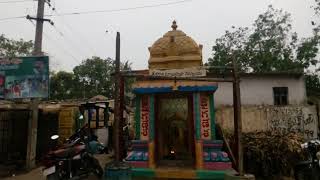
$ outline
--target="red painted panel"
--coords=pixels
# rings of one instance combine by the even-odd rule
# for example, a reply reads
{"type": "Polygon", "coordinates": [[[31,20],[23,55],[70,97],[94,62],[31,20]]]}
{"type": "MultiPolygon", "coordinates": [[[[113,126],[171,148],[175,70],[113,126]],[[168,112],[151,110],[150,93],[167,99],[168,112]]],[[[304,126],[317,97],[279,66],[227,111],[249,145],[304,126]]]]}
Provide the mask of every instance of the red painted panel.
{"type": "Polygon", "coordinates": [[[210,140],[211,138],[211,132],[210,115],[209,98],[208,94],[204,93],[203,93],[201,94],[200,95],[200,114],[201,132],[201,139],[206,140],[210,140]]]}
{"type": "Polygon", "coordinates": [[[148,168],[148,162],[146,161],[127,161],[132,167],[139,168],[148,168]]]}
{"type": "Polygon", "coordinates": [[[140,135],[140,139],[143,140],[149,140],[149,131],[150,109],[149,96],[145,96],[147,95],[143,96],[142,95],[141,102],[141,113],[140,118],[141,116],[140,124],[141,122],[140,127],[141,131],[140,135]]]}
{"type": "Polygon", "coordinates": [[[223,170],[232,169],[232,163],[230,162],[205,162],[204,164],[204,168],[210,170],[223,170]]]}

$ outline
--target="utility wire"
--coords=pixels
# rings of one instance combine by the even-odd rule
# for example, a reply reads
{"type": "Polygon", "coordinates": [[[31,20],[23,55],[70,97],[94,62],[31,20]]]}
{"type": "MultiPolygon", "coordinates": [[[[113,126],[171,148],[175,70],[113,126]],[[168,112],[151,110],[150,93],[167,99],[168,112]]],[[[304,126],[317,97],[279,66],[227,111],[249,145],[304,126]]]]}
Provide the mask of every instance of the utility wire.
{"type": "MultiPolygon", "coordinates": [[[[78,46],[80,44],[84,44],[82,43],[77,43],[66,37],[64,33],[60,30],[59,29],[56,25],[56,23],[53,25],[52,25],[57,33],[66,41],[64,42],[71,43],[72,45],[73,48],[74,46],[77,50],[81,50],[78,52],[83,53],[84,51],[79,49],[78,46]]],[[[62,22],[67,26],[68,24],[68,27],[71,33],[74,34],[71,29],[71,28],[68,23],[66,23],[63,21],[63,17],[58,17],[61,21],[62,22]]],[[[55,7],[53,5],[52,11],[57,14],[59,12],[57,12],[55,7]]],[[[75,39],[78,39],[83,36],[79,36],[75,39]]],[[[94,56],[97,53],[93,53],[94,56]]],[[[88,46],[88,43],[87,44],[88,46]]]]}
{"type": "MultiPolygon", "coordinates": [[[[172,5],[179,4],[187,2],[191,2],[193,0],[180,0],[182,1],[178,1],[167,3],[159,4],[149,5],[126,8],[118,9],[105,10],[91,11],[87,11],[67,13],[63,13],[55,15],[51,14],[52,15],[44,15],[47,17],[61,16],[76,15],[86,14],[101,13],[116,12],[132,10],[148,8],[158,7],[163,6],[167,6],[172,5]]],[[[0,18],[0,21],[9,20],[14,19],[25,18],[25,16],[16,16],[18,17],[14,17],[0,18]]]]}
{"type": "Polygon", "coordinates": [[[80,50],[78,47],[79,44],[74,44],[72,40],[70,38],[66,38],[66,37],[62,31],[58,29],[56,25],[52,25],[54,29],[61,37],[66,43],[69,43],[70,47],[74,47],[77,51],[79,54],[83,53],[83,50],[80,50]]]}
{"type": "Polygon", "coordinates": [[[179,4],[193,1],[191,0],[180,0],[182,1],[177,1],[173,2],[158,4],[151,5],[139,6],[126,8],[116,9],[103,10],[89,11],[84,11],[68,13],[62,13],[58,15],[44,15],[48,17],[57,16],[61,16],[76,15],[87,14],[102,13],[115,12],[124,11],[140,9],[149,8],[164,6],[179,4]]]}
{"type": "Polygon", "coordinates": [[[17,16],[15,17],[10,17],[4,18],[0,18],[0,21],[3,21],[15,19],[26,18],[26,16],[17,16]]]}
{"type": "Polygon", "coordinates": [[[13,1],[0,1],[0,4],[5,3],[7,4],[12,3],[16,3],[29,2],[37,2],[34,0],[17,0],[13,1]]]}
{"type": "MultiPolygon", "coordinates": [[[[73,60],[77,63],[81,64],[81,62],[71,53],[65,49],[64,48],[60,48],[61,46],[52,39],[49,35],[44,32],[43,31],[43,35],[58,47],[63,51],[64,51],[65,54],[67,54],[72,57],[73,60]]],[[[30,19],[30,22],[34,25],[32,26],[36,26],[36,24],[32,21],[30,19]]]]}
{"type": "MultiPolygon", "coordinates": [[[[61,22],[66,26],[73,35],[76,33],[81,36],[77,36],[77,39],[81,38],[82,41],[85,42],[86,46],[90,48],[88,49],[92,49],[91,50],[93,54],[93,55],[97,55],[96,51],[97,52],[93,47],[92,47],[87,39],[78,32],[80,31],[77,31],[73,30],[73,29],[69,23],[64,20],[62,16],[59,17],[60,21],[61,22]]],[[[58,16],[59,15],[58,11],[56,9],[52,11],[54,11],[54,14],[55,12],[58,16]]]]}

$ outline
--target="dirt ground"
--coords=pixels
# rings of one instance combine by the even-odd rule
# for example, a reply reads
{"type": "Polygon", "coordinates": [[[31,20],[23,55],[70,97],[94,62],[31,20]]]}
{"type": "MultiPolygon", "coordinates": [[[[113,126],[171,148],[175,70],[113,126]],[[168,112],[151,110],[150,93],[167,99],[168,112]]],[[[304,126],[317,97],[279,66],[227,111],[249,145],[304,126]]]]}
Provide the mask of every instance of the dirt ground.
{"type": "MultiPolygon", "coordinates": [[[[12,177],[5,178],[3,179],[8,180],[46,180],[46,179],[42,174],[42,167],[38,167],[38,168],[32,170],[27,173],[15,176],[15,175],[10,176],[12,177]]],[[[104,169],[106,163],[110,162],[112,160],[110,156],[111,155],[102,154],[98,154],[100,155],[95,155],[95,156],[99,161],[102,168],[104,169]]],[[[91,176],[87,179],[91,180],[95,180],[98,179],[94,176],[91,176]]]]}

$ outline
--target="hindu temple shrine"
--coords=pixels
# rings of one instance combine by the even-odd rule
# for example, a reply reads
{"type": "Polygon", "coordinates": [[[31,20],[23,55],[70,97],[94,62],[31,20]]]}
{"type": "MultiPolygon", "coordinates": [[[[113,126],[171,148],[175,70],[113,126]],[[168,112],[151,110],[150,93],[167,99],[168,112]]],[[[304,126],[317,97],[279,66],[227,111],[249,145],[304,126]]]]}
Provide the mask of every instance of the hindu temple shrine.
{"type": "MultiPolygon", "coordinates": [[[[133,92],[136,96],[135,101],[135,139],[132,143],[132,150],[128,154],[126,161],[132,165],[135,176],[143,176],[165,178],[186,178],[201,179],[201,177],[223,177],[224,172],[231,169],[231,163],[227,153],[222,150],[223,146],[223,141],[218,138],[216,132],[214,99],[218,84],[214,82],[200,81],[187,79],[183,80],[169,79],[148,79],[138,78],[133,85],[133,92]]],[[[198,77],[205,76],[205,69],[203,68],[202,53],[202,45],[198,45],[194,40],[179,29],[174,20],[171,29],[149,47],[150,57],[148,61],[148,70],[142,71],[142,74],[151,76],[176,77],[198,77]]]]}

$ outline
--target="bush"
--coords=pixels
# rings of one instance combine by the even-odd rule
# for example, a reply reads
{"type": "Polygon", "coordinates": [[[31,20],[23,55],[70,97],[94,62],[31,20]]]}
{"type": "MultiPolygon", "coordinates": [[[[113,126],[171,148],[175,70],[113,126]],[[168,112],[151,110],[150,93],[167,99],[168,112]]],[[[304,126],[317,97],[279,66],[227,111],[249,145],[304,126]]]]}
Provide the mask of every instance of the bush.
{"type": "MultiPolygon", "coordinates": [[[[303,135],[296,133],[290,133],[284,134],[279,132],[271,131],[265,132],[257,132],[243,133],[242,144],[243,142],[244,158],[244,168],[247,173],[253,174],[257,177],[264,177],[264,179],[274,179],[274,177],[285,176],[292,176],[293,169],[295,164],[299,161],[305,159],[305,156],[302,150],[300,145],[304,142],[303,135]]],[[[233,135],[228,134],[231,146],[234,142],[233,135]]]]}

